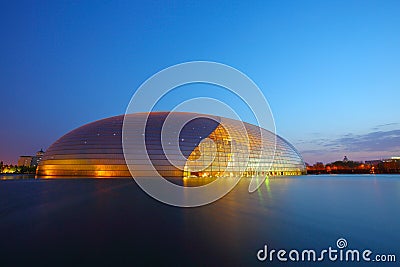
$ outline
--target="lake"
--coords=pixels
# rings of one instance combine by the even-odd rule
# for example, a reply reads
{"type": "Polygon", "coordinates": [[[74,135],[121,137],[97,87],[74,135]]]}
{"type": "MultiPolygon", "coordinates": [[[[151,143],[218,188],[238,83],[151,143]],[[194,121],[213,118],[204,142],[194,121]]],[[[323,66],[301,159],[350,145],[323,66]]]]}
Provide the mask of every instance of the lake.
{"type": "Polygon", "coordinates": [[[304,176],[269,178],[256,193],[248,194],[249,180],[243,179],[228,195],[213,203],[199,208],[177,208],[159,202],[150,197],[131,179],[7,179],[0,181],[0,266],[39,266],[43,265],[60,266],[134,266],[151,265],[164,266],[168,265],[223,266],[253,265],[264,266],[396,266],[396,263],[361,262],[331,261],[324,257],[324,262],[281,262],[276,257],[271,261],[259,261],[256,254],[267,245],[269,249],[299,250],[312,249],[319,252],[330,247],[337,249],[337,239],[344,238],[347,242],[347,249],[372,250],[371,260],[375,255],[396,255],[397,264],[400,260],[400,175],[309,175],[304,176]]]}

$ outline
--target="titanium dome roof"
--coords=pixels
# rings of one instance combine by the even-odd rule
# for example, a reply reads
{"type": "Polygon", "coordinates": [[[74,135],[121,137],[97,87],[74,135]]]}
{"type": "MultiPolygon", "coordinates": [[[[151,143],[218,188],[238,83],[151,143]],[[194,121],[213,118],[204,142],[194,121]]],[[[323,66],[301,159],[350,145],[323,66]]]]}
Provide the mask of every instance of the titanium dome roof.
{"type": "Polygon", "coordinates": [[[122,135],[124,115],[107,118],[84,125],[66,134],[51,145],[45,153],[37,169],[37,177],[132,177],[126,163],[132,164],[136,176],[145,177],[151,175],[146,166],[140,164],[142,158],[147,157],[160,175],[167,178],[174,177],[220,177],[236,175],[251,177],[253,175],[300,175],[306,173],[306,168],[301,156],[292,145],[282,138],[257,126],[231,119],[215,116],[181,112],[153,112],[149,113],[138,113],[128,115],[126,122],[133,126],[147,118],[144,135],[146,154],[134,150],[125,161],[122,143],[122,135]],[[179,136],[179,147],[166,147],[161,145],[161,136],[163,125],[167,118],[171,114],[178,120],[188,120],[178,134],[174,128],[168,129],[167,136],[171,131],[171,136],[179,136]],[[238,148],[238,154],[233,155],[232,150],[234,146],[238,148]],[[240,154],[247,155],[246,161],[240,154]],[[276,152],[272,152],[276,142],[276,152]],[[174,159],[174,165],[169,161],[174,159]],[[129,157],[136,159],[132,162],[129,157]],[[195,114],[197,118],[191,120],[195,114]]]}

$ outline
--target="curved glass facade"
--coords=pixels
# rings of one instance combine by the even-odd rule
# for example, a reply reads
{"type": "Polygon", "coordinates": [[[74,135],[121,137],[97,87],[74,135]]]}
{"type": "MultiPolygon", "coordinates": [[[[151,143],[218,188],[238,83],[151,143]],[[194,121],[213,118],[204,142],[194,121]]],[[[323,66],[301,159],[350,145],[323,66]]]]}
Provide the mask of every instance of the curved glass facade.
{"type": "Polygon", "coordinates": [[[125,161],[122,143],[122,130],[124,119],[124,115],[104,119],[87,124],[68,133],[59,139],[49,147],[37,169],[37,177],[132,177],[126,163],[133,164],[136,176],[150,176],[150,172],[145,164],[139,164],[147,156],[159,174],[166,178],[175,177],[219,177],[239,175],[246,177],[257,175],[298,175],[305,174],[306,170],[301,156],[292,145],[282,138],[268,131],[253,125],[230,119],[214,116],[197,114],[196,118],[192,119],[193,113],[174,112],[172,117],[180,121],[189,121],[180,129],[168,123],[169,129],[165,129],[164,124],[167,118],[172,113],[166,112],[128,114],[124,121],[138,131],[143,131],[143,123],[141,128],[139,124],[146,120],[144,135],[146,151],[135,150],[135,140],[127,144],[133,148],[125,161]],[[173,146],[167,141],[162,142],[162,131],[167,131],[167,135],[172,137],[179,136],[179,146],[173,146]]]}

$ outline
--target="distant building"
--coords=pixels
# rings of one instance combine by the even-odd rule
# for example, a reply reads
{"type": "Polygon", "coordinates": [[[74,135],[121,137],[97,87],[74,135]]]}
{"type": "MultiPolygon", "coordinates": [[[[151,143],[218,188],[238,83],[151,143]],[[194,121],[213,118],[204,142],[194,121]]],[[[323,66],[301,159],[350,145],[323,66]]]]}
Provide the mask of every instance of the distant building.
{"type": "Polygon", "coordinates": [[[348,156],[344,156],[343,162],[347,163],[349,161],[347,157],[348,156]]]}
{"type": "Polygon", "coordinates": [[[18,160],[18,161],[17,165],[20,166],[30,167],[31,165],[32,160],[33,156],[20,156],[18,160]]]}
{"type": "Polygon", "coordinates": [[[382,162],[382,160],[369,160],[364,162],[366,163],[364,164],[370,164],[368,165],[376,166],[382,162]]]}
{"type": "Polygon", "coordinates": [[[392,158],[382,160],[382,164],[381,162],[378,167],[385,173],[400,173],[400,159],[397,157],[390,157],[392,158]]]}
{"type": "Polygon", "coordinates": [[[400,159],[397,157],[389,157],[391,158],[382,159],[382,162],[400,162],[400,159]]]}
{"type": "Polygon", "coordinates": [[[32,167],[37,167],[44,154],[44,152],[41,148],[41,150],[37,152],[35,156],[21,156],[19,157],[17,165],[19,166],[32,167]]]}
{"type": "Polygon", "coordinates": [[[31,167],[37,167],[44,154],[44,152],[42,149],[36,153],[36,156],[33,156],[30,164],[31,167]]]}

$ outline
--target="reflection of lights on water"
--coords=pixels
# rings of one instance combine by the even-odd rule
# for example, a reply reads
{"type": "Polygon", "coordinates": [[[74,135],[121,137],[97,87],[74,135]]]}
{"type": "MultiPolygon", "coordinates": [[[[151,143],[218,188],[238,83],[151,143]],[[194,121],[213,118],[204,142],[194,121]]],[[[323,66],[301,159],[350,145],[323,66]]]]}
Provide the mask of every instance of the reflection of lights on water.
{"type": "Polygon", "coordinates": [[[263,195],[261,191],[261,187],[260,186],[257,190],[258,197],[261,202],[263,202],[264,198],[263,199],[263,195]]]}
{"type": "Polygon", "coordinates": [[[265,182],[265,186],[267,190],[269,197],[271,196],[271,191],[270,186],[269,182],[270,184],[269,177],[270,176],[266,176],[265,182]]]}

